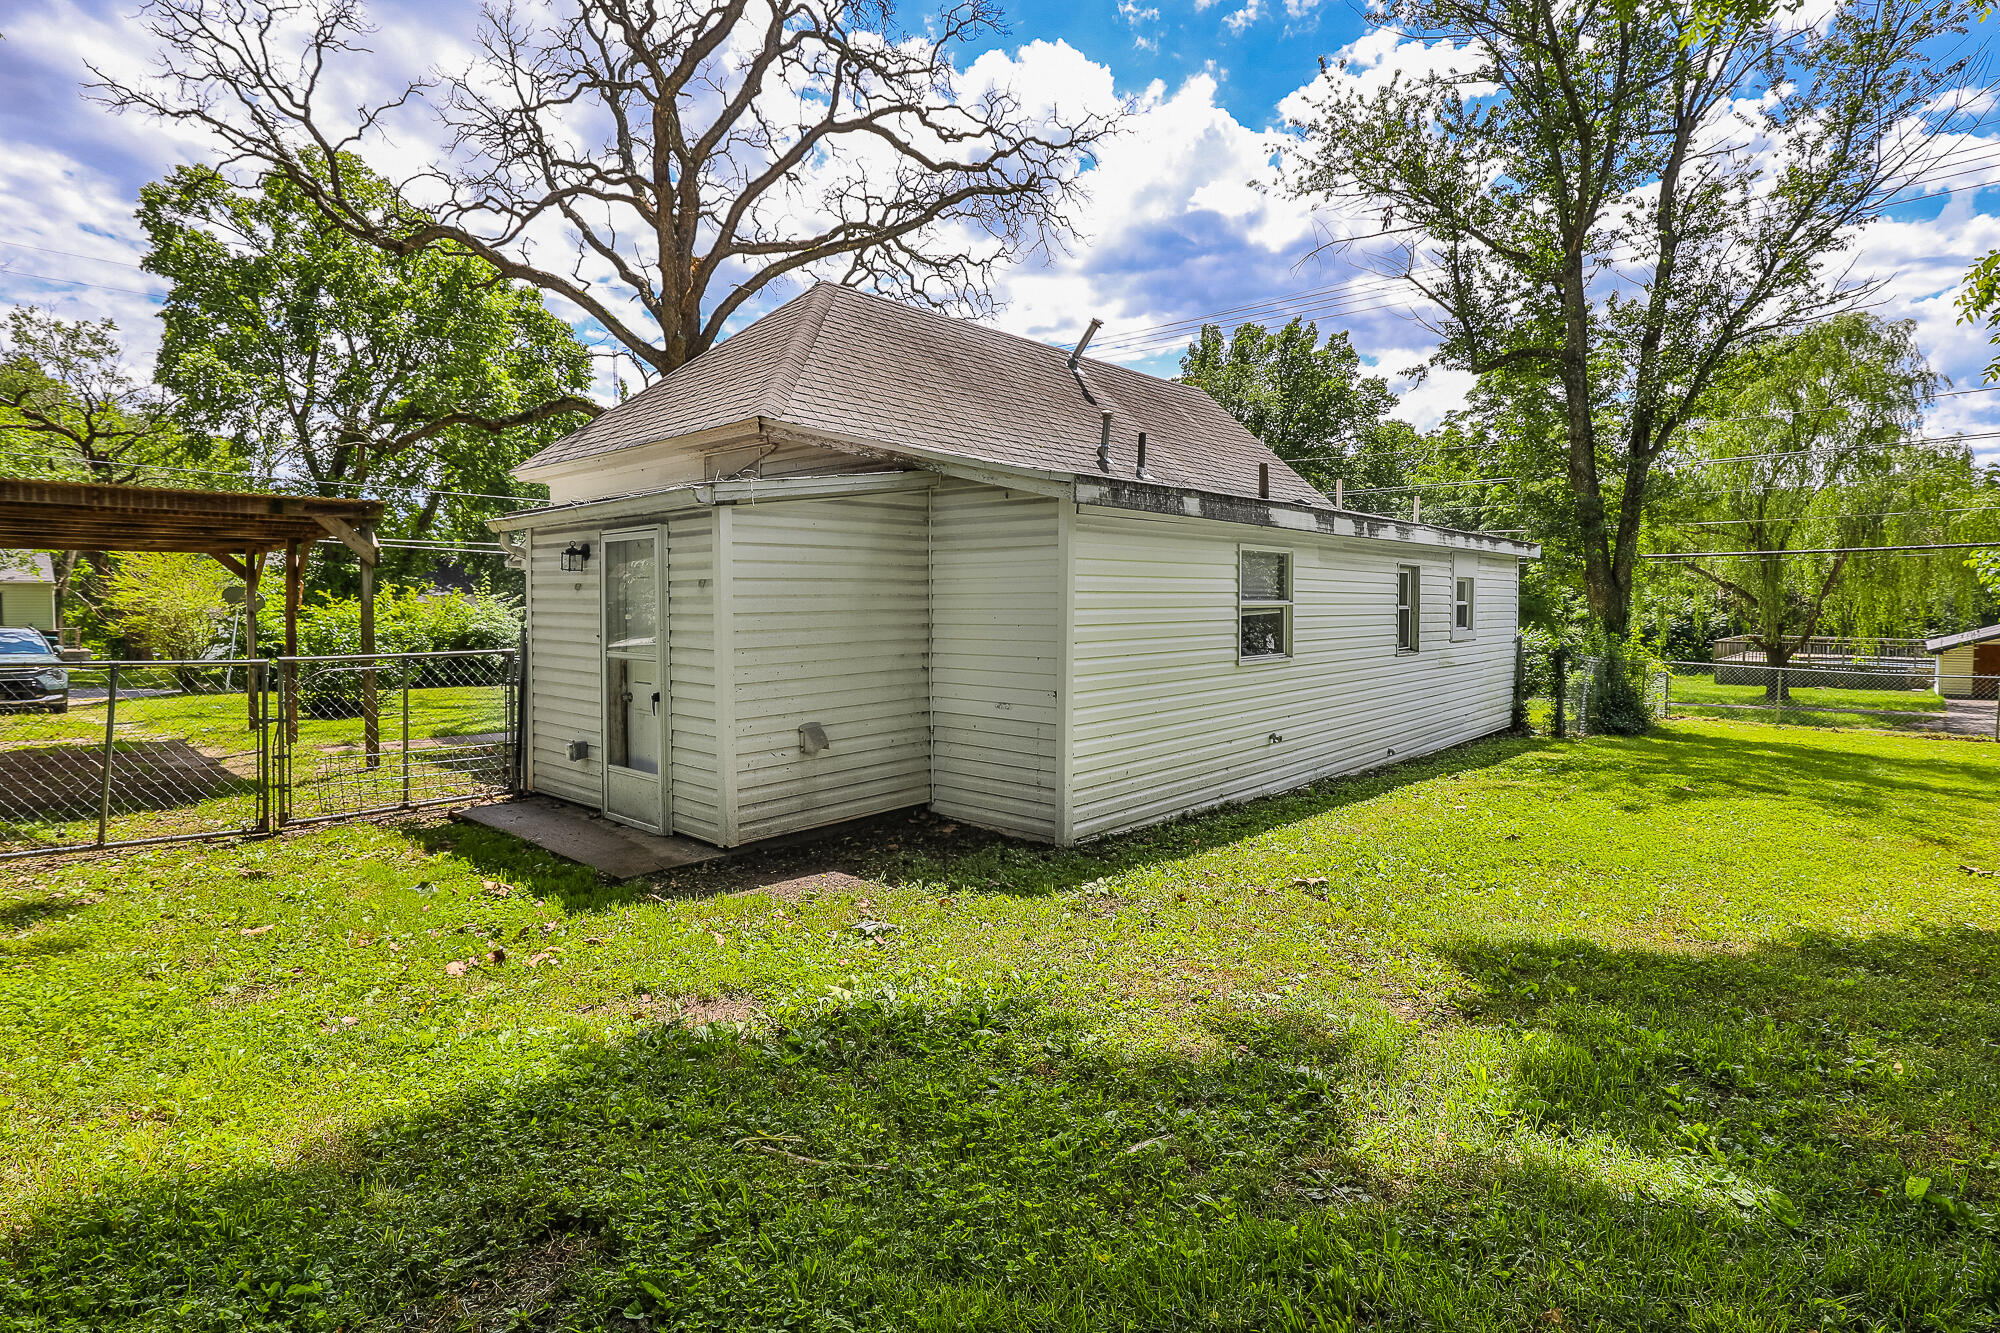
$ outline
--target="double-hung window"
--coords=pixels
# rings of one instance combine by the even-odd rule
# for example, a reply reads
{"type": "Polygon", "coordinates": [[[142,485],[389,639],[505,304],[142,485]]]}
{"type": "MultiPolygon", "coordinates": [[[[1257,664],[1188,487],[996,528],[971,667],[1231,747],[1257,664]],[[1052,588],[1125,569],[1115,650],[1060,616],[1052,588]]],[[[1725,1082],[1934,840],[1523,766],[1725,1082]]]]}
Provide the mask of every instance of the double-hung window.
{"type": "Polygon", "coordinates": [[[1455,579],[1455,589],[1453,631],[1453,638],[1471,638],[1474,627],[1475,603],[1475,580],[1471,577],[1460,576],[1455,579]]]}
{"type": "Polygon", "coordinates": [[[1286,552],[1245,548],[1239,552],[1239,661],[1278,660],[1291,655],[1293,577],[1292,556],[1286,552]]]}
{"type": "Polygon", "coordinates": [[[1421,572],[1418,566],[1404,565],[1397,568],[1396,603],[1396,645],[1399,652],[1413,653],[1419,650],[1421,583],[1421,572]]]}

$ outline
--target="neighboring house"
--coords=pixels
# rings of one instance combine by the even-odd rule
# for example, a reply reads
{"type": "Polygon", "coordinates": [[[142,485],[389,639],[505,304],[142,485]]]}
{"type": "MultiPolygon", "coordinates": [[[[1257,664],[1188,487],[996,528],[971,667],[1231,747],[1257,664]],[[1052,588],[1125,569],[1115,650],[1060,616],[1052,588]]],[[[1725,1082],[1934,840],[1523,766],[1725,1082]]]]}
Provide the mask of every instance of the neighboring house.
{"type": "Polygon", "coordinates": [[[56,581],[50,556],[44,553],[14,550],[0,550],[0,626],[36,628],[54,639],[56,630],[56,581]]]}
{"type": "Polygon", "coordinates": [[[551,503],[492,523],[523,536],[528,592],[527,785],[636,825],[730,846],[910,805],[1031,839],[1065,844],[1419,755],[1506,728],[1511,715],[1519,560],[1539,553],[1520,541],[1337,510],[1201,391],[844,288],[819,285],[521,465],[518,477],[550,486],[551,503]]]}
{"type": "Polygon", "coordinates": [[[1925,640],[1926,652],[1936,656],[1936,690],[1942,696],[1987,699],[2000,698],[2000,625],[1992,625],[1956,634],[1925,640]]]}

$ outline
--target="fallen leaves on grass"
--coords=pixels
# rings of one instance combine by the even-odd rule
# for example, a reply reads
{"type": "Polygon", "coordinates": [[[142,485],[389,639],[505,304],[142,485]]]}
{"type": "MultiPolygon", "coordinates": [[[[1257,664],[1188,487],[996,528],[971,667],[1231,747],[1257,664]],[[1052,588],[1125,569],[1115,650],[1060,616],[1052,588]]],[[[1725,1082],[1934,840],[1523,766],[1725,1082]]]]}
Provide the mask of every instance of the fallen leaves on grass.
{"type": "Polygon", "coordinates": [[[242,936],[259,936],[275,928],[275,923],[252,928],[244,928],[239,931],[242,936]]]}
{"type": "Polygon", "coordinates": [[[467,959],[449,961],[445,966],[445,971],[448,976],[459,977],[464,976],[471,965],[467,959]]]}
{"type": "Polygon", "coordinates": [[[512,886],[498,880],[483,880],[482,885],[483,891],[490,896],[497,898],[506,898],[511,896],[513,891],[512,886]]]}
{"type": "Polygon", "coordinates": [[[526,965],[531,968],[536,968],[547,962],[554,961],[561,950],[554,948],[536,953],[526,960],[526,965]]]}

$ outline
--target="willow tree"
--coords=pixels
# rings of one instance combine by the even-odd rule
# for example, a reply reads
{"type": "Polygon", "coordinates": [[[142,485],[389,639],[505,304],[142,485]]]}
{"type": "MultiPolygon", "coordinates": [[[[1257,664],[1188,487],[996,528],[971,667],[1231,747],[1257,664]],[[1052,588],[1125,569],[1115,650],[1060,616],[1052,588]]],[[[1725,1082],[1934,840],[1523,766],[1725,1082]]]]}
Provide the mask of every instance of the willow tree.
{"type": "Polygon", "coordinates": [[[580,309],[654,372],[667,373],[709,347],[743,306],[786,277],[829,276],[939,307],[987,307],[993,273],[1012,257],[1067,237],[1081,169],[1111,120],[1041,109],[1005,86],[975,86],[952,62],[958,48],[996,29],[991,0],[958,0],[899,27],[886,0],[558,0],[547,6],[488,6],[476,38],[478,56],[354,109],[333,88],[367,81],[370,30],[359,0],[150,0],[141,20],[160,45],[160,66],[143,79],[100,75],[95,94],[110,105],[208,132],[228,164],[282,177],[348,235],[399,256],[447,244],[580,309]],[[398,198],[424,211],[385,207],[341,165],[371,158],[398,198]],[[392,140],[399,160],[430,159],[401,177],[386,174],[392,140]],[[420,109],[432,112],[444,132],[423,149],[420,109]]]}
{"type": "Polygon", "coordinates": [[[1940,380],[1914,342],[1914,324],[1849,314],[1742,351],[1722,373],[1703,419],[1690,424],[1675,472],[1683,491],[1674,502],[1685,549],[1747,552],[1691,562],[1690,569],[1726,594],[1752,629],[1749,637],[1774,670],[1767,676],[1767,693],[1775,702],[1782,694],[1777,672],[1813,638],[1842,580],[1869,573],[1867,547],[1911,543],[1931,534],[1937,496],[1970,478],[1964,445],[1921,437],[1920,426],[1940,380]]]}
{"type": "Polygon", "coordinates": [[[1363,202],[1409,239],[1397,268],[1431,310],[1439,364],[1471,371],[1557,409],[1556,477],[1566,489],[1566,530],[1594,619],[1614,637],[1628,633],[1640,533],[1656,472],[1735,352],[1792,328],[1860,306],[1876,288],[1840,267],[1839,252],[1939,157],[1944,132],[1977,112],[1962,61],[1948,59],[1969,12],[1950,0],[1837,0],[1830,12],[1752,2],[1690,7],[1661,0],[1393,0],[1376,18],[1405,35],[1450,44],[1455,60],[1433,46],[1420,73],[1364,84],[1347,67],[1330,68],[1300,125],[1288,185],[1300,195],[1363,202]]]}

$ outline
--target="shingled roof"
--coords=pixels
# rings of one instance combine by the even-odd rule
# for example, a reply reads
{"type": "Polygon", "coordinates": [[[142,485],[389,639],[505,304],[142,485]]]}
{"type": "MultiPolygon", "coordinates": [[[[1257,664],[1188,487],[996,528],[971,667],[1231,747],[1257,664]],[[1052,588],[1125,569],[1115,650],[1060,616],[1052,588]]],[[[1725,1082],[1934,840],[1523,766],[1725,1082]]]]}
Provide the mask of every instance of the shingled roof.
{"type": "Polygon", "coordinates": [[[1080,362],[1094,405],[1058,348],[833,284],[819,284],[520,465],[523,472],[612,453],[759,417],[845,440],[924,450],[991,464],[1097,477],[1102,407],[1111,407],[1113,471],[1132,477],[1138,432],[1147,432],[1147,473],[1156,483],[1230,495],[1257,496],[1260,464],[1270,464],[1270,499],[1319,506],[1328,501],[1201,390],[1087,358],[1080,362]]]}

